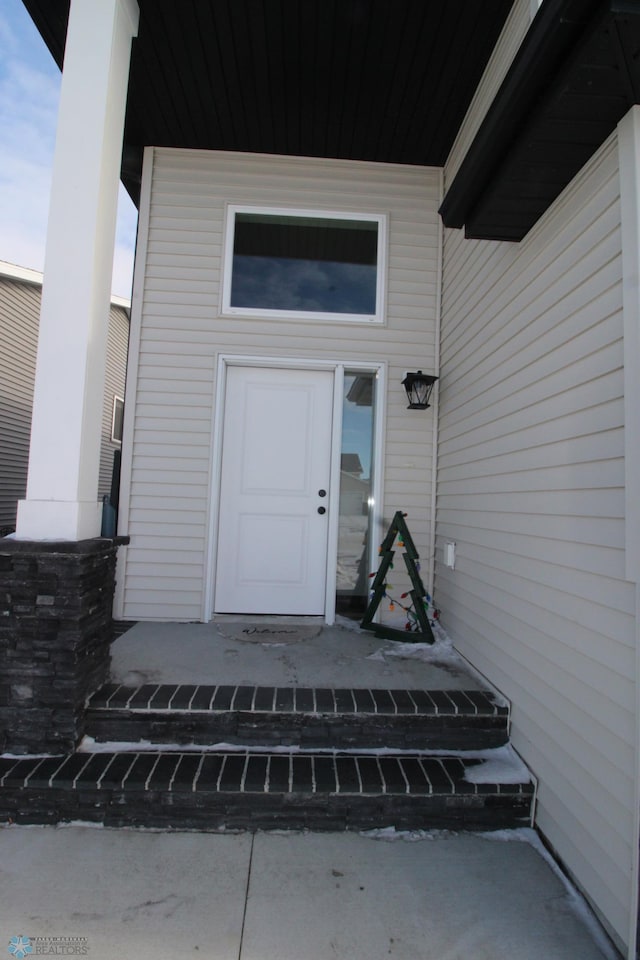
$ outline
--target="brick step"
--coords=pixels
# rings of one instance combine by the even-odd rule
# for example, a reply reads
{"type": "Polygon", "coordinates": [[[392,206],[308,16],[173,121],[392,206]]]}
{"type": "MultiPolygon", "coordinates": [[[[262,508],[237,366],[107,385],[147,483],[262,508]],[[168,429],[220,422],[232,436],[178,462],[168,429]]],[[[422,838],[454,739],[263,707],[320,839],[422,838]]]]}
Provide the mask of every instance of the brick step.
{"type": "MultiPolygon", "coordinates": [[[[0,759],[0,821],[41,824],[81,820],[107,825],[186,829],[244,829],[365,830],[393,826],[399,829],[442,829],[489,830],[530,825],[535,787],[526,776],[518,783],[477,782],[478,766],[492,760],[463,756],[404,755],[320,754],[310,752],[206,751],[85,752],[45,758],[0,759]]],[[[509,747],[495,751],[503,762],[509,747]]]]}
{"type": "Polygon", "coordinates": [[[139,742],[212,745],[218,743],[336,749],[387,747],[398,749],[478,750],[503,745],[508,741],[509,708],[488,692],[477,690],[426,691],[422,690],[344,689],[244,686],[146,685],[138,687],[110,684],[97,691],[88,701],[86,734],[101,742],[139,742]]]}

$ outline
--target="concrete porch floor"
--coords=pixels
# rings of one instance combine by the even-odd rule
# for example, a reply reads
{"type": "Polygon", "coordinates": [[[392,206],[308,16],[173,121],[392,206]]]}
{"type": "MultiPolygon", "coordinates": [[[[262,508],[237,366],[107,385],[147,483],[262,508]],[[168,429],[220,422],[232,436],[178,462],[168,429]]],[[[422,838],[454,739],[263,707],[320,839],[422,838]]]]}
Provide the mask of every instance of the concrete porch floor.
{"type": "Polygon", "coordinates": [[[439,628],[435,645],[401,643],[377,638],[369,631],[361,630],[357,624],[342,618],[335,626],[328,626],[314,618],[234,617],[220,617],[207,624],[193,623],[139,622],[115,640],[112,646],[111,680],[131,686],[147,683],[226,684],[404,689],[487,689],[489,685],[456,653],[446,635],[439,628]]]}

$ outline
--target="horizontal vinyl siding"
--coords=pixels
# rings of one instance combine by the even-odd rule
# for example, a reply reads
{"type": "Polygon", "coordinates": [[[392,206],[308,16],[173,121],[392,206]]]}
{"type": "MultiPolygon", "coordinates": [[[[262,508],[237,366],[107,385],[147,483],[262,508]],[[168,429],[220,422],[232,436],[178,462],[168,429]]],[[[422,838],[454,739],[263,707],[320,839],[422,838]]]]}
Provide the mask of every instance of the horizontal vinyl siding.
{"type": "Polygon", "coordinates": [[[113,443],[111,438],[112,430],[113,404],[115,396],[124,399],[129,330],[129,315],[127,309],[112,304],[110,310],[103,412],[98,495],[99,499],[110,493],[111,487],[114,452],[120,449],[120,444],[113,443]]]}
{"type": "MultiPolygon", "coordinates": [[[[41,284],[0,276],[0,527],[15,526],[18,499],[24,499],[26,492],[32,411],[41,299],[41,284]]],[[[110,491],[114,445],[111,440],[113,394],[123,397],[128,338],[128,313],[123,307],[111,305],[110,313],[105,380],[105,392],[101,431],[100,469],[97,498],[110,491]]]]}
{"type": "Polygon", "coordinates": [[[389,362],[384,474],[386,519],[397,509],[407,510],[418,549],[426,557],[429,542],[433,420],[429,414],[408,414],[401,381],[407,369],[434,369],[440,230],[437,214],[441,179],[437,170],[337,161],[155,149],[148,219],[141,314],[137,337],[139,360],[135,412],[132,423],[132,468],[127,525],[131,541],[127,554],[122,614],[125,618],[201,619],[203,606],[211,477],[210,468],[217,355],[228,354],[354,362],[389,362]],[[226,203],[380,213],[388,215],[388,269],[385,325],[221,317],[219,308],[225,208],[226,203]],[[162,585],[173,584],[173,592],[153,586],[163,567],[162,585]],[[192,560],[188,565],[174,549],[179,542],[192,560]],[[195,577],[193,563],[201,568],[195,577]]]}
{"type": "Polygon", "coordinates": [[[621,943],[627,940],[632,859],[635,721],[635,601],[633,585],[624,580],[624,458],[621,242],[616,139],[610,139],[521,244],[463,240],[462,231],[445,232],[437,518],[437,558],[448,540],[457,542],[455,571],[436,564],[436,594],[444,625],[462,652],[512,700],[513,742],[540,780],[537,822],[621,943]]]}
{"type": "Polygon", "coordinates": [[[40,287],[0,277],[0,527],[14,527],[16,518],[17,501],[25,497],[28,463],[40,302],[40,287]]]}

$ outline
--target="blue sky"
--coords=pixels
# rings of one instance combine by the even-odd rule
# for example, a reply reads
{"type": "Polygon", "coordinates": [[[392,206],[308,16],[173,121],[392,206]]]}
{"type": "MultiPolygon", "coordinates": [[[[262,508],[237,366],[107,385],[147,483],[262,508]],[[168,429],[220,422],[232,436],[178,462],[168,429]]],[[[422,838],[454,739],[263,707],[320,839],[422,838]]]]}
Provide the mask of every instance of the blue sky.
{"type": "MultiPolygon", "coordinates": [[[[52,163],[61,75],[20,0],[0,0],[0,259],[39,271],[43,269],[52,163]]],[[[121,186],[113,275],[113,294],[130,297],[136,222],[135,208],[121,186]]]]}

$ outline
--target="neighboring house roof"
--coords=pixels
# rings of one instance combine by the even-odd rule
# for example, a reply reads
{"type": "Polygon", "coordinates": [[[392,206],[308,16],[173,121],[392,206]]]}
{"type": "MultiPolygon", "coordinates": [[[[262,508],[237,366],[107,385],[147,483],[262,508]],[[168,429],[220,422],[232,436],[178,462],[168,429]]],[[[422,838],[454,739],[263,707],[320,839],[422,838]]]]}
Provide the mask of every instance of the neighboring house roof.
{"type": "Polygon", "coordinates": [[[357,406],[362,406],[371,407],[373,403],[373,382],[370,376],[356,376],[347,394],[347,400],[353,403],[357,406]]]}
{"type": "MultiPolygon", "coordinates": [[[[6,261],[0,260],[0,276],[7,278],[34,284],[40,286],[43,284],[43,273],[39,271],[17,265],[6,261]]],[[[113,306],[120,307],[130,312],[131,300],[113,294],[110,301],[113,306]]]]}
{"type": "MultiPolygon", "coordinates": [[[[140,0],[140,31],[133,45],[122,170],[123,183],[137,203],[144,145],[153,145],[379,161],[434,166],[444,165],[485,66],[512,6],[512,0],[306,0],[297,3],[286,0],[140,0]]],[[[640,36],[640,0],[545,0],[441,208],[445,225],[466,228],[468,237],[520,240],[600,145],[633,103],[640,103],[640,59],[635,56],[640,36]]],[[[62,62],[70,0],[23,0],[59,66],[62,62]]]]}
{"type": "Polygon", "coordinates": [[[345,472],[359,477],[363,471],[362,465],[358,453],[342,453],[341,458],[341,470],[345,472]]]}

